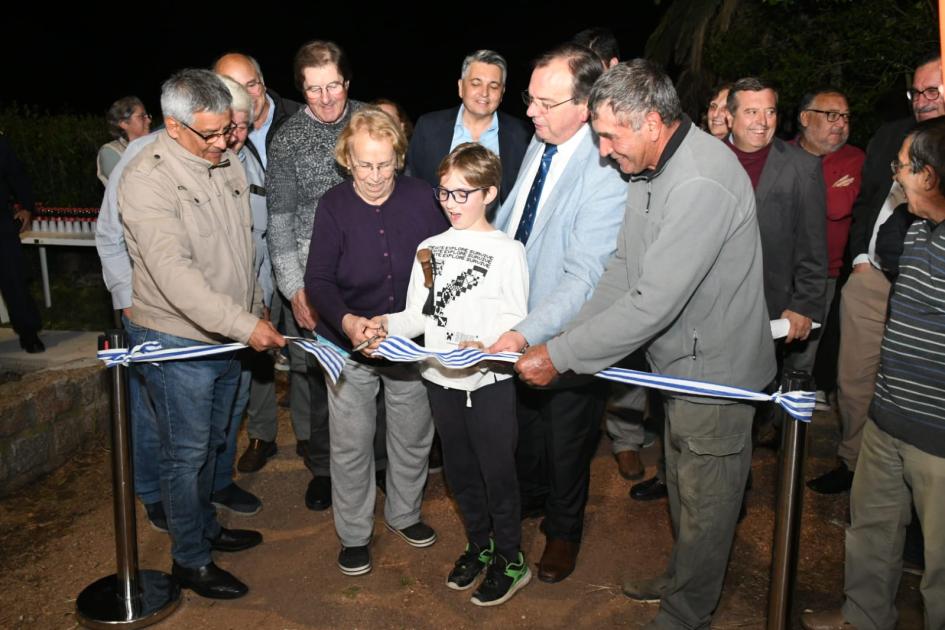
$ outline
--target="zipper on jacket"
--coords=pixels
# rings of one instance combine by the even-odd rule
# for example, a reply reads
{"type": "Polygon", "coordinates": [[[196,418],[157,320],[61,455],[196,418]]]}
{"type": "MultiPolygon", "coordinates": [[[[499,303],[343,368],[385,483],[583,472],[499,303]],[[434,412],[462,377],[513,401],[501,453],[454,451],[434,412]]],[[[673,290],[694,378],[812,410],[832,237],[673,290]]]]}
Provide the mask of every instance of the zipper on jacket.
{"type": "Polygon", "coordinates": [[[697,333],[696,329],[693,329],[693,335],[692,350],[691,359],[696,361],[697,355],[697,333]]]}

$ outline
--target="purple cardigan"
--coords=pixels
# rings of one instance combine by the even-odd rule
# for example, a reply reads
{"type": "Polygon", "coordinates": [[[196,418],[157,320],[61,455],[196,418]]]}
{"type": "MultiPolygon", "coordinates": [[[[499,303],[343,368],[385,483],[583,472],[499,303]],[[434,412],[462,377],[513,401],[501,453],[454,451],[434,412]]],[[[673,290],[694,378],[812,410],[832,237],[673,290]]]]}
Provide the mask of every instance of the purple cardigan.
{"type": "MultiPolygon", "coordinates": [[[[318,316],[317,332],[343,348],[350,349],[352,345],[342,329],[341,320],[348,313],[368,317],[404,310],[407,290],[417,247],[421,241],[448,229],[449,225],[427,182],[409,176],[398,176],[391,196],[380,206],[370,205],[357,195],[350,180],[338,184],[323,195],[317,207],[305,276],[306,293],[318,316]]],[[[362,360],[360,353],[355,359],[362,360]]]]}

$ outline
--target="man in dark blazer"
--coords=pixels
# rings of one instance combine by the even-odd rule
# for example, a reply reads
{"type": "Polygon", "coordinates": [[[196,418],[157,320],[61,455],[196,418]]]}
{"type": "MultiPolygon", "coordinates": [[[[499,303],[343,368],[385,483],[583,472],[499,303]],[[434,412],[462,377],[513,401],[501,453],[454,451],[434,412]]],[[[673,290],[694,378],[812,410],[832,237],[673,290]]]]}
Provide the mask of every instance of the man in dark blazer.
{"type": "Polygon", "coordinates": [[[811,372],[813,357],[797,360],[801,354],[792,352],[797,342],[807,339],[814,322],[822,322],[824,317],[827,270],[825,186],[819,158],[774,137],[777,121],[777,91],[757,78],[745,78],[736,82],[730,90],[727,103],[731,133],[726,142],[736,155],[751,179],[755,192],[763,255],[765,296],[770,319],[787,319],[790,325],[785,343],[780,347],[785,367],[811,372]]]}
{"type": "Polygon", "coordinates": [[[439,183],[436,171],[441,161],[456,146],[464,142],[478,142],[499,155],[502,165],[502,179],[500,191],[500,202],[504,202],[515,181],[532,132],[524,122],[497,110],[505,91],[507,64],[502,56],[491,50],[479,50],[464,58],[458,86],[459,95],[462,101],[460,106],[425,114],[418,119],[407,153],[407,173],[423,179],[436,187],[439,183]]]}

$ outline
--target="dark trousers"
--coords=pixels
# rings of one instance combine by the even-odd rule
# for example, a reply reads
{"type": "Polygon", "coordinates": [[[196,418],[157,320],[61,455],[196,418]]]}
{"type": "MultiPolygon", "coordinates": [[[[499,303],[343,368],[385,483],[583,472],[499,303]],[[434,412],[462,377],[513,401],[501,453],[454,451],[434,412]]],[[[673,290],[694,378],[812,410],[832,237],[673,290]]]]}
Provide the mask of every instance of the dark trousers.
{"type": "Polygon", "coordinates": [[[543,500],[546,515],[541,528],[548,537],[580,543],[583,531],[584,511],[588,497],[591,460],[599,438],[601,421],[608,391],[607,383],[598,379],[597,382],[565,389],[537,390],[520,383],[517,388],[518,402],[519,440],[516,458],[523,505],[533,506],[543,500]]]}
{"type": "Polygon", "coordinates": [[[518,432],[516,417],[515,388],[513,379],[507,379],[468,393],[462,390],[450,389],[425,381],[435,426],[441,438],[444,470],[449,487],[459,507],[465,526],[468,540],[481,547],[489,547],[490,531],[494,533],[497,551],[507,559],[514,560],[519,552],[521,539],[520,495],[515,466],[515,454],[518,432]]]}
{"type": "MultiPolygon", "coordinates": [[[[0,292],[9,312],[13,329],[21,337],[37,333],[41,327],[40,316],[28,291],[25,273],[26,268],[18,231],[19,223],[14,221],[8,216],[2,216],[0,220],[0,292]]],[[[6,200],[0,200],[0,207],[6,208],[6,200]]]]}

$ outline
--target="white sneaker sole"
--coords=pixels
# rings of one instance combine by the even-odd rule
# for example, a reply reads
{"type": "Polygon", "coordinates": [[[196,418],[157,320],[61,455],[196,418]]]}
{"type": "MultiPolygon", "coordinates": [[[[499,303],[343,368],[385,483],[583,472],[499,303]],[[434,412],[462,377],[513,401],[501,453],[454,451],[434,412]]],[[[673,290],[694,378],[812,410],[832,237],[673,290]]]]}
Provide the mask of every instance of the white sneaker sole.
{"type": "Polygon", "coordinates": [[[496,600],[488,602],[483,602],[479,600],[474,596],[469,600],[476,606],[487,607],[501,605],[513,597],[518,591],[529,583],[531,578],[531,571],[526,566],[526,574],[518,582],[514,584],[504,596],[496,600]]]}
{"type": "Polygon", "coordinates": [[[393,527],[389,524],[385,522],[385,527],[390,531],[402,539],[410,545],[416,548],[423,548],[431,546],[436,542],[437,538],[435,533],[428,539],[419,540],[410,538],[405,535],[399,530],[393,527]]]}
{"type": "Polygon", "coordinates": [[[466,586],[461,586],[454,582],[448,580],[446,584],[450,589],[458,591],[464,591],[474,587],[481,581],[482,572],[466,586]]]}
{"type": "Polygon", "coordinates": [[[237,516],[252,516],[260,512],[262,508],[262,504],[253,511],[244,511],[236,510],[222,503],[212,502],[211,504],[217,508],[237,516]]]}

